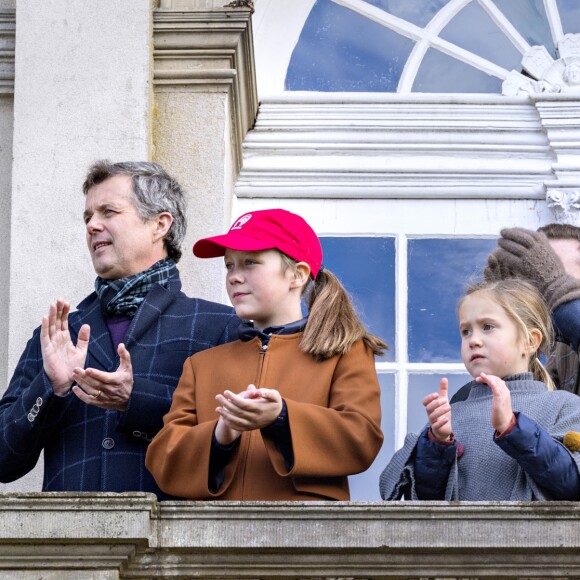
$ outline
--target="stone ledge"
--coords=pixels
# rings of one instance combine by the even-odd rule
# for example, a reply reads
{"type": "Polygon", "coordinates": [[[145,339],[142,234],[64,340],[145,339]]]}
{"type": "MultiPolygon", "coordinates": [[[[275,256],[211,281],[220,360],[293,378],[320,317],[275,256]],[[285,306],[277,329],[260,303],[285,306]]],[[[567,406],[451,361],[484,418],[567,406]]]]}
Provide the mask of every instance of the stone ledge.
{"type": "Polygon", "coordinates": [[[157,502],[151,494],[12,493],[0,495],[0,578],[36,578],[62,570],[62,578],[150,578],[414,578],[424,577],[519,578],[580,577],[580,504],[569,502],[534,503],[400,502],[369,503],[341,502],[157,502]]]}
{"type": "Polygon", "coordinates": [[[351,102],[341,102],[339,95],[318,96],[288,95],[283,99],[262,99],[254,128],[244,140],[244,163],[236,184],[236,196],[243,198],[388,199],[545,199],[546,184],[554,179],[553,152],[537,111],[532,104],[512,99],[504,101],[458,97],[451,101],[448,96],[425,96],[394,99],[389,96],[358,96],[351,102]]]}

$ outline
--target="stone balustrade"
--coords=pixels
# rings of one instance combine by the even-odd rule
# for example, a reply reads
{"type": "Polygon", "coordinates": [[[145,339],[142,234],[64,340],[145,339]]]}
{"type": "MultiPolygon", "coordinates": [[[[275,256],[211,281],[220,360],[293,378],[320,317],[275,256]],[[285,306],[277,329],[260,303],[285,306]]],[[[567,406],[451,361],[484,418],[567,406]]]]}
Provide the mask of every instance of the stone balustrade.
{"type": "Polygon", "coordinates": [[[9,493],[0,495],[0,578],[14,580],[59,580],[181,578],[261,578],[547,578],[580,577],[580,505],[572,502],[535,503],[399,502],[372,503],[328,502],[157,502],[153,495],[142,493],[113,494],[109,493],[9,493]]]}

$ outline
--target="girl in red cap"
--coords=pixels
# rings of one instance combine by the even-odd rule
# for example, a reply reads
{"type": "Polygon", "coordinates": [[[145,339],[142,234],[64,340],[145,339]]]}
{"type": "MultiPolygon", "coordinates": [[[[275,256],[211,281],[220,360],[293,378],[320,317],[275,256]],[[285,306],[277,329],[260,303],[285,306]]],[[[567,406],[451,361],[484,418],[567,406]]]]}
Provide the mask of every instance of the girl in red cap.
{"type": "Polygon", "coordinates": [[[149,446],[146,463],[161,489],[170,494],[190,499],[251,500],[349,500],[348,475],[367,470],[376,456],[384,439],[380,428],[380,391],[373,358],[385,350],[385,343],[365,330],[339,280],[322,266],[322,250],[315,232],[300,216],[280,209],[253,211],[240,217],[225,235],[198,240],[193,249],[195,255],[202,258],[225,256],[227,293],[239,317],[244,319],[238,341],[197,353],[186,361],[169,413],[164,417],[164,426],[149,446]],[[301,305],[303,294],[308,293],[309,315],[303,319],[301,305]]]}

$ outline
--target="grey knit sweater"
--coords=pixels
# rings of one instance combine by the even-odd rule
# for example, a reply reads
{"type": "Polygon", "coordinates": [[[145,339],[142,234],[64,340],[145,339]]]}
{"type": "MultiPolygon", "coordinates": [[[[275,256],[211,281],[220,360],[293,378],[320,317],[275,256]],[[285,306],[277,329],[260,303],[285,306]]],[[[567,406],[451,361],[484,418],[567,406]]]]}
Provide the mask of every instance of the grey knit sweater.
{"type": "MultiPolygon", "coordinates": [[[[468,399],[452,405],[451,418],[455,437],[464,447],[464,454],[452,464],[445,492],[445,500],[486,501],[526,501],[551,499],[549,491],[538,486],[534,481],[519,465],[517,461],[508,455],[493,441],[494,430],[491,424],[491,389],[486,385],[473,382],[468,399]]],[[[580,431],[580,397],[564,391],[548,391],[546,385],[533,379],[531,373],[523,373],[505,381],[510,390],[513,410],[524,414],[533,420],[559,443],[568,431],[580,431]]],[[[418,434],[408,434],[403,448],[396,452],[380,477],[380,487],[381,497],[386,500],[405,498],[416,500],[414,469],[414,459],[418,438],[418,434]]],[[[571,453],[576,464],[580,469],[580,453],[571,453]]]]}

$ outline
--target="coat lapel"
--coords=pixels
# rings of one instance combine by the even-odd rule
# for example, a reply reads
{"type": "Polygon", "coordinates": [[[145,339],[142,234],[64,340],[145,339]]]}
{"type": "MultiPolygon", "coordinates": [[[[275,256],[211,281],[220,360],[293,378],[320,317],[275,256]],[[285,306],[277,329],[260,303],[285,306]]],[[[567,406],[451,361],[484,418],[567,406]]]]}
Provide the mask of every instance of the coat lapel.
{"type": "Polygon", "coordinates": [[[146,333],[157,328],[157,323],[161,314],[174,302],[178,291],[181,285],[172,280],[168,288],[165,288],[159,284],[155,284],[138,310],[129,328],[125,341],[126,348],[130,351],[132,346],[143,338],[146,333]]]}
{"type": "Polygon", "coordinates": [[[100,304],[96,295],[93,293],[84,300],[78,305],[78,310],[71,316],[69,325],[73,342],[76,342],[80,328],[84,323],[89,324],[91,330],[90,334],[89,351],[87,359],[86,367],[99,367],[107,371],[114,370],[116,355],[114,351],[109,331],[100,309],[100,304]]]}

